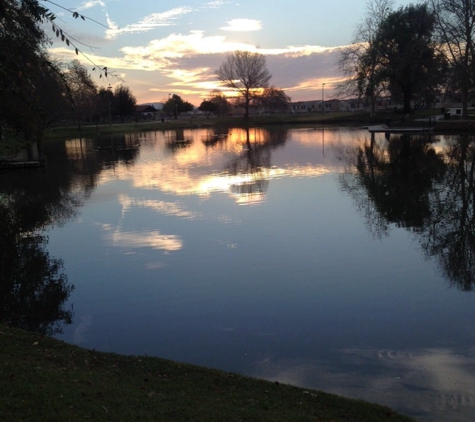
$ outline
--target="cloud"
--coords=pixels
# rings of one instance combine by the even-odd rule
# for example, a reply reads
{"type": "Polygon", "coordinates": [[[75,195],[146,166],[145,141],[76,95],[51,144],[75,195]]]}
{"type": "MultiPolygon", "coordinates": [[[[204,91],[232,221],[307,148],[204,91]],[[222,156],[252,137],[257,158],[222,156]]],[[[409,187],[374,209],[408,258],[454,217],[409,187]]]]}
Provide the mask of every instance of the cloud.
{"type": "MultiPolygon", "coordinates": [[[[151,93],[166,92],[172,88],[177,94],[188,96],[188,100],[197,101],[207,95],[212,89],[221,89],[215,73],[227,54],[240,50],[260,53],[266,55],[268,67],[273,76],[272,84],[288,90],[294,101],[302,98],[309,91],[314,91],[324,80],[327,85],[327,94],[330,94],[329,78],[341,78],[337,69],[337,58],[340,47],[324,47],[317,45],[292,45],[275,48],[260,48],[252,44],[231,39],[224,35],[208,34],[202,30],[194,30],[187,33],[171,33],[161,38],[157,37],[139,45],[123,45],[112,57],[93,53],[87,55],[91,62],[107,66],[110,72],[125,74],[129,81],[133,80],[135,84],[140,84],[138,96],[144,101],[144,97],[151,98],[151,93]],[[154,77],[147,75],[153,72],[157,73],[154,77]],[[143,84],[149,79],[148,88],[143,84]],[[143,76],[138,76],[139,71],[143,76]]],[[[182,14],[192,12],[187,8],[176,8],[163,13],[153,14],[137,23],[120,28],[108,18],[109,36],[114,37],[127,32],[146,31],[158,26],[172,24],[174,19],[182,14]]],[[[82,58],[62,46],[49,51],[53,54],[60,56],[64,59],[82,58]]],[[[259,21],[245,20],[254,23],[259,21]]]]}
{"type": "MultiPolygon", "coordinates": [[[[293,46],[270,49],[262,49],[247,43],[230,41],[224,36],[218,35],[208,36],[202,31],[193,31],[187,34],[171,34],[166,37],[152,40],[143,46],[124,46],[114,58],[92,54],[88,56],[94,63],[107,65],[111,72],[126,74],[129,81],[133,78],[141,82],[142,87],[146,80],[150,80],[148,92],[168,92],[172,87],[177,94],[198,97],[206,96],[212,90],[221,88],[214,73],[228,54],[237,50],[242,50],[266,54],[268,67],[273,76],[272,84],[287,90],[294,101],[301,99],[305,92],[313,91],[321,88],[322,81],[326,83],[326,93],[330,96],[332,86],[331,81],[341,80],[341,76],[337,70],[338,48],[325,48],[317,45],[293,46]],[[132,76],[139,71],[143,76],[132,76]],[[153,78],[143,73],[154,74],[153,78]]],[[[68,59],[81,58],[63,46],[50,51],[56,55],[68,59]]]]}
{"type": "Polygon", "coordinates": [[[105,3],[101,0],[92,0],[85,2],[80,6],[76,9],[79,11],[90,9],[96,6],[100,6],[104,8],[105,8],[105,3]]]}
{"type": "Polygon", "coordinates": [[[227,26],[220,28],[221,30],[228,31],[244,32],[255,31],[262,29],[261,21],[249,19],[234,19],[227,22],[227,26]]]}
{"type": "Polygon", "coordinates": [[[224,5],[229,3],[231,2],[226,1],[219,0],[215,1],[211,1],[207,3],[203,4],[204,8],[211,8],[209,9],[219,8],[224,5]]]}
{"type": "Polygon", "coordinates": [[[162,13],[154,13],[144,18],[138,22],[130,24],[121,28],[115,26],[106,31],[106,38],[111,40],[122,34],[129,33],[141,33],[150,31],[158,27],[171,26],[175,24],[174,21],[180,17],[193,11],[193,9],[188,7],[178,7],[162,13]]]}
{"type": "Polygon", "coordinates": [[[248,43],[230,41],[224,36],[205,36],[204,31],[192,31],[188,34],[171,34],[164,38],[151,40],[146,46],[125,46],[120,49],[123,54],[122,62],[125,68],[137,68],[143,70],[171,70],[173,64],[175,72],[179,69],[176,65],[181,59],[190,63],[192,59],[195,64],[194,68],[208,68],[214,66],[211,59],[212,55],[229,53],[238,50],[256,52],[270,56],[281,56],[288,60],[320,53],[333,53],[338,49],[315,46],[290,47],[271,49],[260,49],[248,43]],[[204,64],[204,60],[208,61],[208,65],[204,64]]]}
{"type": "Polygon", "coordinates": [[[343,77],[338,71],[338,67],[339,49],[324,49],[320,52],[320,47],[314,47],[314,52],[309,54],[312,48],[304,47],[298,53],[297,50],[290,54],[286,53],[278,55],[267,55],[267,65],[273,76],[273,83],[285,89],[290,96],[293,97],[292,92],[321,89],[321,85],[324,81],[326,85],[326,92],[329,93],[329,90],[341,81],[343,77]]]}
{"type": "Polygon", "coordinates": [[[160,57],[179,58],[191,54],[202,54],[223,53],[240,49],[251,50],[256,48],[249,44],[238,42],[228,42],[225,36],[205,36],[203,31],[192,31],[188,34],[178,34],[174,33],[164,38],[152,40],[146,46],[140,47],[123,47],[121,50],[124,54],[132,56],[162,58],[160,57]]]}

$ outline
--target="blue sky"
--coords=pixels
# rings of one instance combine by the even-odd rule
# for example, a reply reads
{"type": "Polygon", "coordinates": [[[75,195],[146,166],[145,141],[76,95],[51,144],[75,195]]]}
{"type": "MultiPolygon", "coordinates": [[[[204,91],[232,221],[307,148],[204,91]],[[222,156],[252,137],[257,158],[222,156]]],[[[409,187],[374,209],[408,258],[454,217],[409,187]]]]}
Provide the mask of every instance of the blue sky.
{"type": "MultiPolygon", "coordinates": [[[[240,49],[259,52],[266,55],[268,69],[273,75],[271,85],[284,89],[293,101],[321,99],[322,84],[325,83],[325,98],[332,98],[334,85],[341,79],[336,66],[338,47],[351,43],[356,25],[366,16],[366,0],[296,0],[290,1],[244,0],[236,1],[216,0],[206,1],[106,0],[56,0],[63,7],[83,14],[88,20],[76,20],[53,2],[39,0],[56,14],[58,24],[87,56],[75,56],[74,50],[57,41],[51,49],[52,54],[66,61],[76,58],[92,69],[91,61],[98,65],[107,66],[110,71],[120,76],[123,81],[110,77],[106,80],[97,78],[98,72],[91,72],[99,86],[124,84],[129,87],[139,103],[158,102],[166,100],[169,94],[177,94],[197,106],[210,95],[211,89],[220,88],[214,72],[231,52],[240,49]]],[[[418,1],[394,0],[394,9],[418,1]]]]}

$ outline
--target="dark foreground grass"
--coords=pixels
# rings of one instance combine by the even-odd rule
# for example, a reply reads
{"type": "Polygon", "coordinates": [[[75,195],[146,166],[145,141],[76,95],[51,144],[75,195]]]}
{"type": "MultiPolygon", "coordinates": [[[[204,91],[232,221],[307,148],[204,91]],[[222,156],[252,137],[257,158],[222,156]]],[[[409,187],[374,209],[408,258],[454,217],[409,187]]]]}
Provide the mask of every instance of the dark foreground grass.
{"type": "Polygon", "coordinates": [[[321,392],[294,387],[150,357],[132,357],[86,350],[60,341],[0,325],[0,421],[175,421],[201,421],[205,422],[222,421],[277,421],[325,422],[348,421],[409,421],[412,419],[397,414],[388,408],[321,392]]]}

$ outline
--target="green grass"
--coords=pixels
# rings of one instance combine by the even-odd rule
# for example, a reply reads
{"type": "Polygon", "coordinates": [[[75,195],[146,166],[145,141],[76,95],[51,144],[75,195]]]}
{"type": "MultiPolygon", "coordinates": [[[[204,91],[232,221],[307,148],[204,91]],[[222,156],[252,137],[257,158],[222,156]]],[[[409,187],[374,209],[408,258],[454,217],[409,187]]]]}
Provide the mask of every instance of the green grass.
{"type": "Polygon", "coordinates": [[[25,142],[20,141],[14,137],[5,137],[0,143],[0,159],[6,159],[10,158],[14,156],[22,149],[26,146],[25,142]]]}
{"type": "Polygon", "coordinates": [[[47,337],[0,325],[0,421],[170,421],[201,421],[205,422],[222,421],[276,421],[324,422],[351,421],[412,421],[385,407],[325,393],[266,381],[151,357],[126,356],[87,350],[47,337]]]}

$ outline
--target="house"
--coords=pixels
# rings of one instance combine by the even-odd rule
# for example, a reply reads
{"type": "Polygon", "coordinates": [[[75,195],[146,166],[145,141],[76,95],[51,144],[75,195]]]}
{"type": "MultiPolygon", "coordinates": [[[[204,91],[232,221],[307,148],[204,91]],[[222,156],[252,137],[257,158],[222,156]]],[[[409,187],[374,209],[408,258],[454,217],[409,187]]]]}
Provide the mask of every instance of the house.
{"type": "Polygon", "coordinates": [[[141,119],[151,120],[155,120],[158,111],[154,106],[146,104],[147,105],[139,105],[135,106],[135,114],[136,118],[141,119]]]}
{"type": "Polygon", "coordinates": [[[302,101],[294,102],[290,103],[289,108],[290,108],[290,112],[294,114],[298,114],[315,113],[321,111],[321,105],[322,101],[316,100],[312,101],[302,101]]]}
{"type": "Polygon", "coordinates": [[[363,101],[357,99],[347,100],[332,99],[324,101],[319,100],[292,102],[290,105],[290,112],[294,114],[316,113],[345,112],[352,112],[365,110],[366,107],[363,101]]]}

